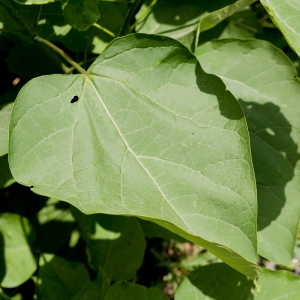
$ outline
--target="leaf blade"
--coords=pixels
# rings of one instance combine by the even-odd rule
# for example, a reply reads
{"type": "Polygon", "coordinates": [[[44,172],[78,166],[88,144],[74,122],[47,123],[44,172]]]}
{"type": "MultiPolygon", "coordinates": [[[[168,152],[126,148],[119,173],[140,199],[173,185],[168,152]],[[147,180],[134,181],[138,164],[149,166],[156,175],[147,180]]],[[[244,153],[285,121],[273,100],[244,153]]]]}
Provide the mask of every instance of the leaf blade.
{"type": "Polygon", "coordinates": [[[114,40],[88,70],[89,80],[81,75],[72,76],[56,75],[34,79],[20,93],[16,103],[26,103],[26,107],[16,104],[10,128],[10,161],[13,174],[22,184],[34,186],[33,191],[67,201],[86,213],[104,213],[136,216],[152,221],[205,247],[235,268],[251,277],[257,277],[261,269],[256,264],[256,200],[254,176],[250,156],[249,139],[246,124],[240,107],[231,94],[225,91],[224,85],[217,77],[204,73],[196,59],[184,46],[170,38],[137,34],[114,40]],[[20,153],[19,137],[31,114],[43,122],[37,121],[32,129],[36,130],[35,137],[29,136],[20,153]],[[30,97],[37,89],[44,91],[35,98],[30,97]],[[77,103],[70,103],[75,94],[78,98],[77,103]],[[189,101],[183,101],[188,94],[189,101]]]}

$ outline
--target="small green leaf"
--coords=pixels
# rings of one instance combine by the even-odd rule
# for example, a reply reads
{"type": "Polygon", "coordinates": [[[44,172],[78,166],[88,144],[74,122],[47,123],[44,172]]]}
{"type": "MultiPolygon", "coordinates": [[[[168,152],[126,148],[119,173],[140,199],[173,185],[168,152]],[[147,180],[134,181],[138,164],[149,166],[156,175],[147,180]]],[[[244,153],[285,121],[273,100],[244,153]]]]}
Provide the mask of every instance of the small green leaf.
{"type": "Polygon", "coordinates": [[[86,287],[90,283],[89,274],[85,266],[81,263],[68,261],[60,257],[49,254],[44,254],[40,256],[39,264],[38,289],[43,298],[49,300],[63,300],[70,299],[77,293],[82,289],[86,287]]]}
{"type": "Polygon", "coordinates": [[[146,245],[143,231],[140,225],[136,219],[122,216],[98,215],[94,215],[91,227],[91,231],[89,235],[87,250],[90,259],[90,263],[97,272],[102,267],[108,277],[114,281],[131,279],[135,276],[137,269],[141,266],[143,259],[146,245]]]}
{"type": "Polygon", "coordinates": [[[7,213],[2,213],[0,216],[0,284],[2,287],[9,288],[17,287],[29,279],[35,271],[37,266],[36,264],[36,260],[31,250],[31,246],[35,240],[35,234],[31,225],[27,219],[19,215],[7,213]]]}
{"type": "Polygon", "coordinates": [[[285,265],[290,265],[292,260],[295,241],[298,229],[298,223],[300,215],[300,173],[299,162],[300,156],[298,148],[300,141],[300,130],[299,105],[300,83],[293,65],[283,53],[268,42],[255,40],[222,40],[208,43],[198,48],[196,54],[204,68],[207,72],[215,74],[222,78],[227,87],[240,102],[245,113],[250,133],[253,161],[256,177],[258,193],[258,250],[259,254],[278,264],[285,265]]]}
{"type": "Polygon", "coordinates": [[[136,34],[114,40],[88,70],[88,77],[81,75],[53,75],[36,78],[23,87],[18,96],[12,114],[10,126],[10,164],[13,176],[22,184],[33,187],[33,192],[66,201],[88,214],[95,213],[120,214],[140,217],[154,222],[207,249],[235,268],[251,277],[257,277],[261,269],[256,264],[256,227],[257,207],[255,182],[251,159],[248,131],[242,109],[218,77],[204,73],[196,58],[180,43],[167,37],[136,34]]]}
{"type": "Polygon", "coordinates": [[[86,300],[90,300],[99,299],[99,300],[104,299],[105,296],[110,286],[110,280],[104,272],[103,270],[100,270],[98,277],[83,288],[71,299],[74,300],[82,300],[82,299],[86,300]]]}
{"type": "MultiPolygon", "coordinates": [[[[93,53],[100,54],[105,48],[114,38],[102,30],[93,26],[84,32],[73,29],[64,37],[60,40],[64,45],[73,51],[83,51],[87,49],[93,53]]],[[[128,8],[128,3],[124,3],[104,1],[100,1],[98,4],[98,10],[104,12],[97,21],[96,23],[107,29],[113,33],[117,36],[125,20],[126,15],[128,8]]]]}
{"type": "Polygon", "coordinates": [[[278,0],[261,0],[261,2],[264,6],[275,25],[279,28],[285,37],[287,41],[293,50],[300,56],[300,31],[299,27],[300,9],[300,2],[297,0],[290,0],[286,1],[278,0]]]}
{"type": "Polygon", "coordinates": [[[0,156],[7,154],[8,150],[8,135],[9,123],[11,112],[13,105],[13,103],[12,103],[5,105],[0,111],[0,156]]]}
{"type": "Polygon", "coordinates": [[[106,300],[117,300],[115,299],[122,300],[167,300],[168,298],[158,289],[153,287],[151,288],[147,288],[143,286],[137,284],[133,284],[126,282],[117,282],[109,288],[105,298],[103,299],[106,300]]]}
{"type": "Polygon", "coordinates": [[[100,15],[97,5],[97,2],[93,0],[86,1],[82,0],[62,0],[62,7],[64,16],[66,21],[74,28],[81,31],[85,31],[94,23],[99,19],[100,15]]]}

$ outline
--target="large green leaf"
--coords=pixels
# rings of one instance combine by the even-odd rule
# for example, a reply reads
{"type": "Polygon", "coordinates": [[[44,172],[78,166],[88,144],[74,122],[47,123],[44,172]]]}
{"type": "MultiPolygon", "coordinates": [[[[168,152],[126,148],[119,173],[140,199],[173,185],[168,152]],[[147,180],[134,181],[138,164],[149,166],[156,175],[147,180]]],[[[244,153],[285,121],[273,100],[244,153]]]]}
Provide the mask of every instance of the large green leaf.
{"type": "Polygon", "coordinates": [[[252,153],[258,191],[258,228],[259,232],[258,247],[259,254],[278,264],[289,265],[292,259],[300,212],[300,204],[299,200],[300,194],[300,172],[298,145],[300,141],[300,130],[299,105],[300,83],[293,65],[281,51],[267,42],[254,40],[225,40],[211,42],[197,49],[196,54],[206,71],[220,76],[228,88],[240,102],[246,116],[250,133],[252,153]]]}
{"type": "Polygon", "coordinates": [[[105,298],[103,299],[108,300],[116,300],[114,299],[123,300],[167,300],[168,298],[158,289],[153,287],[151,288],[147,288],[143,286],[137,284],[133,284],[126,282],[117,282],[109,288],[105,298]]]}
{"type": "Polygon", "coordinates": [[[0,111],[0,156],[7,154],[8,150],[8,134],[9,122],[13,103],[12,103],[5,105],[0,111]]]}
{"type": "Polygon", "coordinates": [[[35,239],[35,234],[29,222],[26,218],[19,215],[7,213],[2,213],[0,216],[0,286],[8,288],[16,287],[23,283],[30,278],[35,271],[37,266],[35,257],[32,255],[31,246],[35,239]]]}
{"type": "Polygon", "coordinates": [[[263,273],[258,280],[258,284],[260,287],[260,292],[256,291],[254,284],[239,273],[222,263],[218,263],[202,267],[199,268],[188,275],[183,281],[176,292],[175,296],[175,300],[207,300],[211,299],[224,300],[222,299],[231,300],[241,299],[244,300],[271,300],[278,299],[295,300],[299,299],[300,287],[300,277],[294,275],[286,271],[271,271],[267,269],[263,269],[263,273]]]}
{"type": "Polygon", "coordinates": [[[74,28],[81,31],[84,31],[90,27],[94,23],[99,19],[100,15],[97,5],[97,1],[93,0],[86,1],[82,0],[62,0],[62,8],[64,16],[67,22],[74,28]]]}
{"type": "Polygon", "coordinates": [[[43,299],[48,300],[60,300],[70,299],[82,289],[88,286],[90,282],[89,274],[85,266],[81,263],[68,261],[60,257],[49,254],[42,254],[39,261],[39,267],[38,285],[39,291],[43,299]]]}
{"type": "Polygon", "coordinates": [[[208,249],[233,267],[254,279],[261,270],[256,264],[256,226],[257,210],[255,180],[251,161],[248,131],[241,108],[218,77],[204,73],[196,58],[180,43],[167,37],[136,34],[114,40],[91,66],[86,75],[53,75],[36,78],[25,85],[18,95],[12,114],[10,126],[10,167],[17,181],[32,188],[34,192],[67,201],[86,213],[105,213],[137,216],[154,222],[208,249]]]}
{"type": "Polygon", "coordinates": [[[151,10],[147,13],[152,0],[147,0],[135,17],[139,21],[136,27],[136,32],[147,33],[153,33],[167,35],[180,41],[190,48],[195,39],[198,25],[200,25],[200,31],[204,31],[213,27],[232,14],[255,1],[253,0],[230,0],[212,1],[206,0],[201,2],[192,0],[183,1],[179,0],[158,0],[151,10]]]}
{"type": "Polygon", "coordinates": [[[297,0],[290,0],[286,1],[280,0],[261,0],[262,5],[263,4],[272,20],[275,24],[281,31],[289,44],[300,57],[300,29],[299,25],[300,11],[300,2],[297,0]]]}
{"type": "Polygon", "coordinates": [[[95,215],[91,224],[87,249],[90,263],[95,270],[99,272],[100,266],[104,270],[108,277],[113,281],[131,279],[135,276],[136,272],[140,267],[143,261],[144,253],[146,245],[143,231],[140,225],[136,219],[122,216],[100,215],[95,215]]]}

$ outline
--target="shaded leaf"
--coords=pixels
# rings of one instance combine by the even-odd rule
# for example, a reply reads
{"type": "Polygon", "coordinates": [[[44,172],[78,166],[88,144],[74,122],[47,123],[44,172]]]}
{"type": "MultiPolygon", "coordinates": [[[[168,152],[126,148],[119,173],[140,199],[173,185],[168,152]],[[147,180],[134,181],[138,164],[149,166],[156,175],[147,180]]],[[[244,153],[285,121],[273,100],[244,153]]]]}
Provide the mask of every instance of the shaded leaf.
{"type": "Polygon", "coordinates": [[[8,162],[8,155],[5,155],[0,157],[0,189],[3,188],[5,188],[9,186],[15,182],[15,181],[10,171],[9,165],[8,162]]]}
{"type": "Polygon", "coordinates": [[[153,237],[158,237],[163,238],[168,240],[172,239],[183,242],[187,240],[178,235],[155,223],[153,222],[140,219],[139,218],[139,223],[140,223],[145,234],[145,236],[152,238],[153,237]]]}
{"type": "Polygon", "coordinates": [[[249,300],[253,299],[253,294],[255,286],[252,280],[249,280],[244,276],[221,262],[200,267],[187,276],[180,285],[175,294],[175,300],[191,300],[189,299],[198,300],[207,299],[224,300],[234,300],[238,299],[249,300]]]}
{"type": "Polygon", "coordinates": [[[81,263],[68,261],[60,257],[49,254],[44,254],[40,256],[39,264],[40,268],[39,269],[38,285],[39,291],[44,300],[60,300],[70,299],[77,293],[84,288],[90,283],[89,274],[85,266],[81,263]]]}
{"type": "Polygon", "coordinates": [[[217,77],[203,72],[196,58],[181,43],[166,37],[135,34],[114,40],[88,71],[89,77],[82,75],[54,75],[33,79],[20,92],[13,109],[10,126],[10,164],[13,175],[22,184],[33,187],[34,192],[67,201],[86,213],[126,214],[152,221],[204,247],[235,268],[251,277],[256,277],[261,270],[256,264],[256,193],[254,175],[251,162],[248,132],[242,111],[237,102],[217,77]],[[25,133],[35,131],[34,135],[25,133]]]}
{"type": "Polygon", "coordinates": [[[300,277],[294,275],[286,271],[272,271],[264,268],[262,273],[258,280],[258,284],[261,288],[259,293],[255,288],[253,282],[247,279],[239,273],[224,264],[220,263],[202,267],[201,267],[189,274],[183,281],[176,292],[175,296],[175,300],[187,300],[191,299],[200,300],[207,300],[211,299],[220,300],[224,299],[229,300],[243,299],[244,300],[268,300],[281,299],[296,300],[299,298],[300,288],[300,277]]]}
{"type": "Polygon", "coordinates": [[[139,269],[143,261],[144,253],[146,245],[143,231],[138,222],[135,218],[130,218],[121,216],[99,215],[94,215],[89,236],[87,249],[90,262],[93,268],[97,271],[102,268],[110,279],[114,281],[121,280],[131,279],[135,276],[137,269],[139,269]]]}
{"type": "Polygon", "coordinates": [[[37,245],[40,251],[48,252],[52,253],[61,247],[63,243],[67,241],[73,229],[75,224],[75,220],[72,215],[69,209],[69,205],[56,199],[49,198],[45,204],[37,213],[37,218],[38,224],[36,224],[36,229],[38,238],[37,245]]]}
{"type": "Polygon", "coordinates": [[[37,28],[38,30],[39,36],[43,38],[49,40],[57,40],[63,37],[70,31],[72,27],[68,24],[67,24],[65,19],[63,13],[60,1],[54,3],[50,3],[42,6],[40,12],[40,16],[37,28]]]}
{"type": "Polygon", "coordinates": [[[19,215],[7,213],[2,213],[0,216],[0,284],[2,287],[11,288],[19,286],[30,278],[35,271],[37,266],[36,264],[36,260],[31,250],[31,246],[35,239],[35,234],[29,222],[26,218],[19,215]]]}
{"type": "Polygon", "coordinates": [[[58,67],[52,63],[52,57],[45,51],[41,48],[35,44],[24,44],[19,45],[11,51],[6,61],[8,68],[10,72],[19,76],[27,80],[35,77],[43,75],[51,74],[61,71],[58,67]]]}
{"type": "Polygon", "coordinates": [[[123,300],[167,300],[168,298],[158,289],[153,287],[151,288],[147,288],[143,286],[137,284],[133,284],[126,282],[117,282],[109,288],[107,293],[104,299],[107,300],[116,300],[114,299],[123,300]]]}
{"type": "Polygon", "coordinates": [[[261,2],[264,6],[275,25],[279,28],[285,37],[287,41],[293,50],[300,56],[300,31],[299,27],[300,9],[300,2],[297,0],[281,1],[283,0],[261,0],[261,2]]]}
{"type": "Polygon", "coordinates": [[[85,300],[104,299],[105,296],[110,286],[110,281],[106,274],[105,274],[103,270],[101,270],[98,275],[96,279],[92,281],[76,294],[72,299],[73,300],[80,300],[84,299],[85,300]]]}
{"type": "Polygon", "coordinates": [[[258,193],[258,248],[259,254],[278,264],[290,265],[292,260],[300,213],[300,205],[299,201],[300,193],[299,174],[300,168],[299,161],[300,155],[298,149],[300,128],[299,105],[300,83],[293,65],[281,51],[267,42],[251,40],[224,40],[211,42],[198,48],[196,54],[206,71],[217,75],[222,78],[227,87],[235,96],[240,101],[246,117],[250,133],[253,160],[256,177],[258,193]]]}
{"type": "Polygon", "coordinates": [[[136,16],[137,20],[141,19],[136,27],[136,32],[145,33],[151,33],[162,34],[178,40],[188,47],[191,47],[196,37],[196,31],[200,21],[200,32],[210,29],[232,14],[255,1],[253,0],[240,0],[204,1],[199,2],[192,0],[185,1],[175,0],[158,0],[150,12],[143,18],[142,16],[147,12],[148,8],[152,1],[150,0],[145,2],[136,16]]]}
{"type": "Polygon", "coordinates": [[[0,111],[0,156],[7,154],[8,150],[8,134],[9,122],[13,103],[12,103],[5,105],[0,111]]]}
{"type": "Polygon", "coordinates": [[[100,15],[97,5],[96,1],[92,0],[87,1],[81,0],[62,0],[62,8],[65,19],[72,27],[80,31],[84,31],[90,27],[94,23],[99,19],[100,15]]]}

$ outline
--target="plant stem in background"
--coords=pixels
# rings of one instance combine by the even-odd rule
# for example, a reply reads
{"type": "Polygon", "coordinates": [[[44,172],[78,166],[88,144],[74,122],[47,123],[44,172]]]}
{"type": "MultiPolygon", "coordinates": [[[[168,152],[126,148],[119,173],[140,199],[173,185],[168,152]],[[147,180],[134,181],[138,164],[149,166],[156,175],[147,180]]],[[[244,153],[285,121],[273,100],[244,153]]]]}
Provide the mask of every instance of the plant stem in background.
{"type": "Polygon", "coordinates": [[[42,8],[44,6],[40,5],[39,8],[38,13],[36,18],[35,27],[36,29],[38,26],[38,24],[40,19],[42,8]]]}
{"type": "Polygon", "coordinates": [[[152,7],[156,4],[157,0],[153,0],[151,3],[140,16],[136,21],[130,28],[130,31],[132,31],[139,22],[151,11],[152,7]]]}
{"type": "Polygon", "coordinates": [[[92,25],[99,29],[103,31],[114,38],[117,36],[114,34],[114,33],[107,29],[96,23],[95,23],[92,25]]]}
{"type": "Polygon", "coordinates": [[[137,8],[140,3],[141,0],[133,0],[135,1],[131,2],[129,6],[124,20],[125,20],[119,31],[118,35],[117,35],[118,37],[121,36],[128,34],[130,31],[130,22],[133,16],[136,11],[137,8]]]}
{"type": "Polygon", "coordinates": [[[90,77],[88,75],[86,71],[70,57],[61,49],[56,46],[50,42],[37,36],[36,35],[35,40],[36,40],[46,45],[58,53],[64,58],[77,70],[81,73],[88,78],[90,77]]]}

